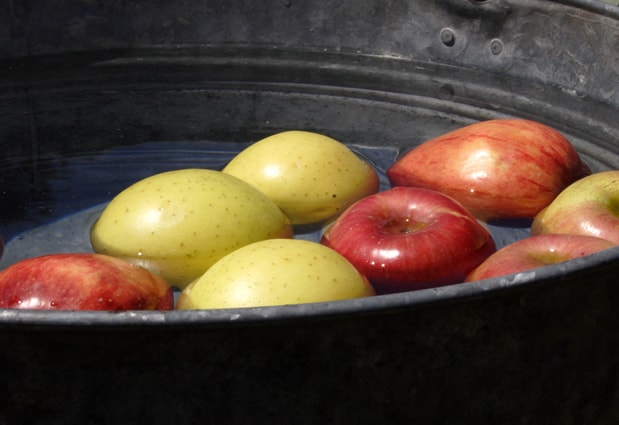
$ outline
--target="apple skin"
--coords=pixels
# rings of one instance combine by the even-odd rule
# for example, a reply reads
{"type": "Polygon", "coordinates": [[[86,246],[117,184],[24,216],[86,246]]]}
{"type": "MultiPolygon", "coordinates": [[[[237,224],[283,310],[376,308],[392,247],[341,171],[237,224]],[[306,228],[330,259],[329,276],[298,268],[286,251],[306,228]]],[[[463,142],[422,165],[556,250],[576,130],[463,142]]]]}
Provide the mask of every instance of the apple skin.
{"type": "Polygon", "coordinates": [[[547,205],[567,186],[578,179],[590,174],[590,169],[582,160],[569,141],[556,130],[537,122],[520,119],[495,119],[472,124],[429,140],[406,153],[387,170],[387,176],[392,186],[411,186],[428,188],[447,194],[460,202],[480,220],[532,218],[547,205]]]}
{"type": "Polygon", "coordinates": [[[368,277],[378,294],[393,293],[439,286],[462,282],[469,272],[497,249],[489,232],[459,203],[446,195],[425,188],[395,187],[362,199],[351,206],[326,229],[320,242],[332,248],[344,256],[363,274],[368,277]]]}
{"type": "Polygon", "coordinates": [[[171,286],[159,276],[119,259],[99,254],[83,253],[68,253],[66,254],[53,254],[29,258],[18,262],[0,271],[0,308],[52,310],[171,310],[174,306],[173,291],[171,286]]]}
{"type": "Polygon", "coordinates": [[[492,278],[529,270],[570,260],[592,254],[615,246],[611,241],[591,236],[560,234],[547,234],[528,237],[517,241],[504,247],[491,255],[466,277],[466,282],[492,278]]]}
{"type": "Polygon", "coordinates": [[[124,259],[160,275],[173,286],[182,288],[201,275],[214,263],[228,253],[240,247],[256,241],[272,238],[293,237],[293,230],[289,220],[271,199],[251,185],[233,176],[215,170],[203,169],[180,169],[152,175],[135,183],[116,195],[103,211],[91,229],[90,240],[94,251],[124,259]]]}
{"type": "Polygon", "coordinates": [[[307,226],[318,223],[322,223],[336,216],[358,199],[378,191],[379,187],[379,177],[372,165],[358,156],[346,145],[325,135],[307,131],[285,131],[267,137],[252,144],[238,154],[221,171],[235,176],[253,185],[272,199],[289,218],[294,226],[307,226]]]}
{"type": "Polygon", "coordinates": [[[208,309],[270,306],[332,301],[371,296],[375,295],[375,290],[364,276],[342,256],[333,250],[316,242],[293,239],[272,239],[254,243],[241,248],[227,255],[216,263],[199,278],[182,291],[177,302],[177,309],[208,309]]]}
{"type": "Polygon", "coordinates": [[[611,170],[592,174],[573,183],[564,190],[545,208],[535,217],[531,226],[531,233],[535,235],[540,234],[555,233],[588,235],[603,238],[619,245],[619,170],[611,170]]]}

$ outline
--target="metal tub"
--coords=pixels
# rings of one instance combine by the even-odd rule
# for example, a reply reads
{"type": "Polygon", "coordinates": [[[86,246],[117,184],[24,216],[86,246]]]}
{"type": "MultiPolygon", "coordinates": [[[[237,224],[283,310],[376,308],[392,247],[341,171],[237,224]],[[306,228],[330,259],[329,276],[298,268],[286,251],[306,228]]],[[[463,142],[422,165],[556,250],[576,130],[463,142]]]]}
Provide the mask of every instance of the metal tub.
{"type": "MultiPolygon", "coordinates": [[[[116,173],[85,166],[84,179],[72,179],[72,159],[89,157],[108,150],[161,142],[169,146],[205,141],[226,145],[221,162],[235,145],[241,146],[287,128],[324,132],[343,141],[402,152],[435,135],[483,119],[514,116],[538,120],[564,132],[595,171],[619,167],[619,7],[595,1],[469,0],[298,1],[240,2],[177,0],[165,2],[56,0],[41,2],[14,0],[0,8],[0,142],[3,154],[0,187],[1,227],[8,241],[110,199],[116,173]]],[[[586,258],[502,278],[358,300],[256,309],[115,313],[0,310],[0,424],[214,423],[219,424],[286,423],[309,424],[363,423],[496,424],[619,424],[619,285],[619,249],[611,249],[586,258]]]]}

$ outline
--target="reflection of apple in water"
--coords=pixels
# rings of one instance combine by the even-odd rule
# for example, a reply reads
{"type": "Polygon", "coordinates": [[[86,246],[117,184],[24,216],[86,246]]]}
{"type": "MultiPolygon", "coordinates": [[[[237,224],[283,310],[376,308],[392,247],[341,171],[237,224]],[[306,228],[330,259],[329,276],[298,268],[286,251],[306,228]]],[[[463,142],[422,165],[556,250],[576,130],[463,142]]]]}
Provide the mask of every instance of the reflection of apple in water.
{"type": "Polygon", "coordinates": [[[171,310],[174,304],[172,288],[160,277],[146,270],[119,259],[105,255],[85,253],[53,254],[21,260],[0,272],[0,308],[56,310],[171,310]]]}
{"type": "Polygon", "coordinates": [[[466,281],[472,281],[496,277],[524,271],[555,264],[592,254],[615,246],[612,242],[597,237],[578,235],[556,234],[547,234],[528,237],[506,246],[490,256],[472,272],[468,275],[466,281]]]}
{"type": "Polygon", "coordinates": [[[518,119],[499,119],[476,123],[450,132],[423,143],[404,155],[388,169],[387,174],[392,186],[411,186],[428,188],[447,194],[460,202],[478,218],[483,220],[494,219],[532,218],[569,184],[591,172],[566,138],[552,128],[533,121],[518,119]]]}
{"type": "Polygon", "coordinates": [[[589,235],[607,239],[619,245],[619,170],[612,170],[592,174],[573,183],[560,193],[550,204],[535,217],[531,229],[532,234],[560,233],[589,235]]]}
{"type": "Polygon", "coordinates": [[[371,281],[378,293],[392,293],[462,282],[468,273],[497,249],[489,232],[459,203],[446,195],[428,189],[405,187],[396,187],[389,190],[368,196],[349,207],[325,232],[321,242],[340,253],[371,281]]]}

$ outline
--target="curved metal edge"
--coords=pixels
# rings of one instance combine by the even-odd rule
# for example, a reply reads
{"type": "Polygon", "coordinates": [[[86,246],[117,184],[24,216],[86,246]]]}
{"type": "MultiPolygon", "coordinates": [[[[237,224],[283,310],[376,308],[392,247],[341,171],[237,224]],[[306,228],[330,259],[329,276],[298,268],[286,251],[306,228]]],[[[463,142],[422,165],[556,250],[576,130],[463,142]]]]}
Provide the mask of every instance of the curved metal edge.
{"type": "Polygon", "coordinates": [[[580,272],[616,264],[619,259],[619,246],[604,251],[558,264],[496,278],[402,293],[332,302],[266,307],[201,310],[143,311],[110,312],[90,311],[49,311],[0,309],[0,328],[38,329],[80,330],[86,328],[90,331],[110,329],[117,331],[129,330],[137,328],[141,330],[165,328],[274,326],[297,321],[327,320],[337,317],[348,317],[362,315],[387,314],[430,307],[438,304],[465,302],[482,296],[487,297],[536,285],[562,284],[557,276],[569,277],[580,272]]]}
{"type": "Polygon", "coordinates": [[[592,12],[604,16],[612,18],[619,19],[619,5],[615,5],[598,0],[554,0],[555,2],[563,4],[572,7],[578,8],[592,12]]]}

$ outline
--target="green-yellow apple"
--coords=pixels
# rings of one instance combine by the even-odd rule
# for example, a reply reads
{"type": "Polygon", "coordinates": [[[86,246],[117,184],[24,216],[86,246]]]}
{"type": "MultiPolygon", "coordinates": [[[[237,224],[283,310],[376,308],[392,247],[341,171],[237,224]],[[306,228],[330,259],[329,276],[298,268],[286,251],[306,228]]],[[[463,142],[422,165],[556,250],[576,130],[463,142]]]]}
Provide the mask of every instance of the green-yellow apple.
{"type": "Polygon", "coordinates": [[[207,309],[269,306],[332,301],[371,296],[376,293],[366,278],[362,275],[344,258],[334,251],[316,242],[294,239],[272,239],[254,243],[241,248],[229,254],[217,262],[199,278],[182,291],[176,305],[177,309],[207,309]]]}
{"type": "Polygon", "coordinates": [[[222,171],[240,178],[252,184],[272,199],[290,219],[293,225],[309,225],[323,222],[337,215],[356,200],[378,191],[379,187],[378,175],[372,165],[363,160],[343,143],[324,135],[306,131],[286,131],[273,135],[254,143],[242,151],[228,163],[222,171]]]}
{"type": "Polygon", "coordinates": [[[528,237],[509,244],[490,256],[465,278],[467,282],[491,278],[521,272],[559,263],[585,256],[613,247],[613,243],[607,240],[591,236],[560,234],[547,234],[528,237]]]}
{"type": "Polygon", "coordinates": [[[590,173],[589,167],[585,164],[569,141],[557,131],[538,122],[520,119],[497,119],[477,123],[460,128],[425,142],[406,153],[387,170],[387,176],[392,186],[412,186],[429,188],[449,195],[460,202],[480,220],[499,219],[531,219],[554,199],[566,186],[590,173]]]}
{"type": "Polygon", "coordinates": [[[426,288],[462,282],[466,275],[492,253],[496,251],[496,246],[489,232],[459,203],[446,195],[428,189],[407,187],[396,187],[363,198],[344,211],[324,233],[321,242],[339,252],[369,279],[378,293],[393,293],[426,288]]]}
{"type": "Polygon", "coordinates": [[[153,175],[137,182],[116,195],[106,207],[91,229],[91,244],[96,252],[107,254],[122,258],[163,276],[170,284],[181,288],[205,272],[209,267],[226,254],[247,244],[268,238],[284,238],[293,236],[290,222],[273,201],[252,186],[234,176],[213,170],[201,169],[183,169],[153,175]]]}
{"type": "Polygon", "coordinates": [[[90,253],[70,253],[68,254],[52,254],[25,259],[11,265],[0,272],[0,308],[56,310],[171,310],[174,306],[172,287],[160,276],[115,257],[90,253]]]}
{"type": "Polygon", "coordinates": [[[577,181],[566,188],[544,209],[535,218],[531,227],[531,234],[560,233],[589,235],[606,239],[619,245],[619,170],[611,170],[592,174],[577,181]]]}

